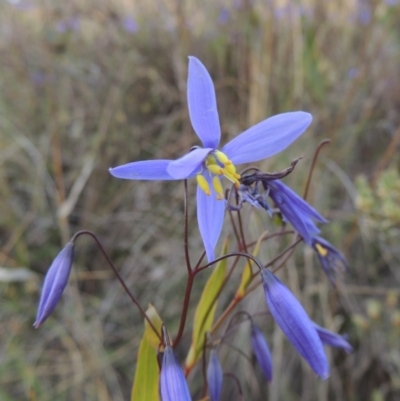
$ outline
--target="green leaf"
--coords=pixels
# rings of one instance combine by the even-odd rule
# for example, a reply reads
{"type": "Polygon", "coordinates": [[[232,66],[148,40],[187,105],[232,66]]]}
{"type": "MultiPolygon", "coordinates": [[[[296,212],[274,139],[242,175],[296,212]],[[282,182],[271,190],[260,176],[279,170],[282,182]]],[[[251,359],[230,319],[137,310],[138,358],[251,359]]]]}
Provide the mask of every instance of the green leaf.
{"type": "Polygon", "coordinates": [[[157,352],[152,346],[145,333],[140,344],[136,369],[134,381],[131,396],[131,401],[148,401],[150,400],[159,401],[158,380],[159,382],[159,370],[157,360],[157,352]]]}
{"type": "MultiPolygon", "coordinates": [[[[249,259],[248,259],[245,267],[242,273],[242,276],[240,284],[235,296],[236,298],[241,299],[244,297],[246,290],[252,281],[253,279],[252,264],[253,262],[249,259]]],[[[264,238],[268,233],[269,232],[264,232],[259,238],[255,246],[254,250],[252,254],[255,258],[258,255],[261,243],[264,238]]]]}
{"type": "MultiPolygon", "coordinates": [[[[185,364],[186,366],[186,371],[190,371],[200,357],[204,346],[204,340],[206,332],[209,331],[212,326],[217,306],[217,301],[220,289],[224,282],[226,274],[227,263],[227,259],[224,259],[217,264],[209,278],[204,288],[198,304],[194,318],[192,341],[191,347],[187,356],[185,364]]],[[[228,240],[226,240],[222,250],[222,255],[227,254],[228,244],[228,240]]]]}

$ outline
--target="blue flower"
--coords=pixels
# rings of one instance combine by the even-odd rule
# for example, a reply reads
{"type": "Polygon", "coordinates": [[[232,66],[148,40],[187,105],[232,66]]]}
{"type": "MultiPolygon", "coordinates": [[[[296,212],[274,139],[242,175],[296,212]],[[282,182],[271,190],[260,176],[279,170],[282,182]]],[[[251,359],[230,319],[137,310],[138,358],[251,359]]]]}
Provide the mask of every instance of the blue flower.
{"type": "Polygon", "coordinates": [[[207,380],[209,391],[211,401],[218,401],[220,398],[223,382],[223,371],[216,351],[213,348],[210,353],[209,362],[207,369],[207,380]]]}
{"type": "Polygon", "coordinates": [[[272,379],[272,360],[271,353],[269,349],[268,345],[261,331],[258,326],[253,323],[251,327],[251,340],[254,353],[257,360],[262,370],[267,381],[270,382],[272,379]]]}
{"type": "Polygon", "coordinates": [[[54,260],[49,269],[46,275],[41,294],[36,320],[33,327],[38,328],[44,322],[56,307],[67,284],[70,274],[73,261],[74,251],[74,242],[69,242],[61,251],[54,260]]]}
{"type": "Polygon", "coordinates": [[[276,206],[280,211],[285,220],[291,224],[297,233],[301,235],[305,243],[312,247],[314,236],[320,232],[320,231],[313,221],[315,220],[321,223],[326,223],[327,221],[323,216],[303,199],[287,186],[279,180],[263,181],[264,187],[265,187],[276,206]]]}
{"type": "Polygon", "coordinates": [[[347,267],[347,262],[343,255],[331,244],[327,241],[319,236],[315,236],[312,240],[312,246],[316,253],[322,267],[331,282],[335,281],[334,280],[334,273],[340,271],[344,271],[347,267]]]}
{"type": "Polygon", "coordinates": [[[349,344],[347,340],[347,336],[340,335],[326,329],[313,322],[315,328],[321,341],[325,344],[333,347],[342,348],[348,353],[349,353],[353,351],[353,347],[349,344]]]}
{"type": "Polygon", "coordinates": [[[166,345],[163,357],[160,378],[160,392],[162,401],[191,401],[192,399],[187,385],[186,380],[180,365],[175,356],[172,348],[170,345],[166,345]]]}
{"type": "Polygon", "coordinates": [[[295,297],[285,285],[272,273],[267,269],[263,268],[261,272],[262,279],[266,300],[270,311],[276,322],[280,327],[288,339],[293,345],[299,353],[308,363],[317,375],[325,380],[329,375],[329,367],[325,352],[322,343],[314,326],[304,309],[295,297]]]}
{"type": "Polygon", "coordinates": [[[206,250],[208,261],[214,261],[214,250],[222,229],[225,210],[224,196],[220,178],[225,177],[238,187],[240,175],[236,171],[236,165],[262,160],[283,150],[304,132],[313,119],[309,113],[299,111],[280,114],[260,122],[232,140],[218,151],[221,133],[214,86],[211,77],[205,67],[196,57],[190,56],[189,63],[187,95],[190,120],[195,131],[202,143],[203,147],[195,146],[184,156],[176,160],[167,160],[141,161],[130,163],[110,169],[110,173],[117,178],[136,180],[177,180],[196,177],[198,185],[197,194],[197,215],[200,233],[206,250]]]}

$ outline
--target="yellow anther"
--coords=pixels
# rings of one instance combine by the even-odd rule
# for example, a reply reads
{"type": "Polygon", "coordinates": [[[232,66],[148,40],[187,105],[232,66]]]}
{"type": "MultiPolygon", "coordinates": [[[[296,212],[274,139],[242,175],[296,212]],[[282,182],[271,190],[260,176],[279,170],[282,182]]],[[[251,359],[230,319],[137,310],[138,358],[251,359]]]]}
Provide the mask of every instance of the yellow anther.
{"type": "MultiPolygon", "coordinates": [[[[227,164],[225,168],[226,170],[230,175],[235,176],[236,174],[236,167],[232,164],[228,165],[227,164]]],[[[240,179],[240,176],[239,177],[240,179]]]]}
{"type": "Polygon", "coordinates": [[[217,195],[216,196],[218,200],[222,200],[224,198],[223,189],[219,177],[215,176],[213,178],[213,187],[217,195]]]}
{"type": "Polygon", "coordinates": [[[324,247],[321,245],[317,243],[315,246],[319,254],[324,257],[328,254],[328,250],[324,247]]]}
{"type": "Polygon", "coordinates": [[[210,164],[206,166],[208,170],[212,173],[216,175],[220,175],[224,174],[224,172],[222,168],[217,164],[210,164]]]}
{"type": "Polygon", "coordinates": [[[217,164],[217,162],[216,158],[212,155],[208,155],[206,159],[206,165],[213,164],[217,164]]]}
{"type": "Polygon", "coordinates": [[[205,177],[201,174],[197,174],[196,176],[197,182],[199,186],[208,196],[211,194],[209,184],[205,177]]]}
{"type": "Polygon", "coordinates": [[[216,150],[215,153],[215,155],[220,162],[226,166],[229,165],[233,164],[232,163],[224,153],[218,150],[216,150]]]}

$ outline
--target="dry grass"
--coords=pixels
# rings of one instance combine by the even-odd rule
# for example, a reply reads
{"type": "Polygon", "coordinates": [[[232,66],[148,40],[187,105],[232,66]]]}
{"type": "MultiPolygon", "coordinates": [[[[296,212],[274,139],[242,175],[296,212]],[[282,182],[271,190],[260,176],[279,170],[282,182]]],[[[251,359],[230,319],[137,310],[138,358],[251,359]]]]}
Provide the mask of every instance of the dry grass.
{"type": "MultiPolygon", "coordinates": [[[[141,2],[88,0],[81,2],[22,1],[15,6],[5,1],[0,3],[0,265],[12,272],[18,267],[26,267],[36,275],[21,282],[1,282],[0,341],[0,400],[128,400],[143,322],[111,275],[93,243],[83,240],[78,245],[74,277],[53,317],[39,330],[32,329],[40,282],[52,259],[71,234],[84,227],[97,233],[128,283],[143,304],[153,303],[173,331],[180,313],[184,275],[182,236],[182,186],[178,183],[127,182],[111,178],[108,167],[140,159],[177,157],[195,142],[185,105],[187,55],[194,54],[204,62],[214,77],[224,139],[231,138],[250,125],[275,113],[298,109],[310,111],[315,118],[311,129],[286,152],[265,162],[263,168],[274,170],[285,167],[297,156],[307,156],[287,181],[301,193],[314,149],[322,138],[330,138],[333,144],[324,149],[313,181],[310,202],[332,221],[323,233],[348,256],[350,268],[337,290],[331,288],[308,250],[297,253],[285,270],[285,280],[315,319],[333,329],[349,333],[356,352],[349,356],[331,351],[332,376],[327,382],[318,382],[273,325],[264,326],[274,350],[275,380],[268,389],[262,380],[257,380],[245,361],[228,349],[225,364],[236,363],[254,399],[284,400],[396,400],[400,395],[400,326],[398,253],[381,232],[363,231],[364,213],[355,207],[358,190],[354,183],[360,173],[377,182],[384,169],[399,167],[397,133],[400,122],[399,28],[400,6],[388,2],[250,1],[213,1],[199,2],[172,0],[141,2]]],[[[259,293],[245,303],[251,312],[265,310],[259,293]]],[[[197,256],[201,243],[195,224],[191,225],[191,248],[197,256]]],[[[257,218],[247,230],[254,238],[266,229],[257,218]]],[[[234,384],[228,383],[224,399],[235,399],[234,384]]],[[[247,333],[244,329],[235,340],[245,348],[247,333]]],[[[202,291],[199,281],[193,298],[202,291]]]]}

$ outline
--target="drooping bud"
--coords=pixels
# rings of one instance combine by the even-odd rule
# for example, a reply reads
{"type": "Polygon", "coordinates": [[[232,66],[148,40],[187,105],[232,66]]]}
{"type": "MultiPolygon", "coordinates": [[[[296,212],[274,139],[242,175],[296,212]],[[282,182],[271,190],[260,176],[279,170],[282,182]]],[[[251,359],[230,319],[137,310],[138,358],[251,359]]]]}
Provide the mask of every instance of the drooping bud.
{"type": "Polygon", "coordinates": [[[207,370],[207,380],[209,391],[211,401],[218,401],[220,398],[223,382],[223,371],[216,351],[213,348],[210,353],[209,362],[207,370]]]}
{"type": "Polygon", "coordinates": [[[320,237],[315,236],[312,241],[312,246],[315,251],[323,269],[326,274],[332,283],[334,280],[334,274],[339,271],[343,271],[346,269],[347,265],[346,259],[344,257],[334,246],[324,239],[320,237]]]}
{"type": "Polygon", "coordinates": [[[192,401],[190,394],[186,381],[186,380],[180,365],[174,354],[173,349],[170,345],[166,345],[163,357],[160,378],[160,392],[162,401],[192,401]]]}
{"type": "Polygon", "coordinates": [[[319,337],[324,344],[328,345],[333,347],[342,348],[348,353],[352,352],[353,351],[353,347],[349,344],[347,340],[347,336],[337,334],[324,328],[313,322],[315,328],[319,337]]]}
{"type": "Polygon", "coordinates": [[[268,345],[259,327],[253,323],[251,327],[251,340],[254,353],[257,360],[264,374],[264,375],[269,383],[272,379],[272,360],[271,353],[269,349],[268,345]]]}
{"type": "Polygon", "coordinates": [[[286,286],[272,273],[268,270],[264,268],[261,272],[266,299],[270,312],[288,339],[300,354],[308,363],[317,375],[325,380],[329,375],[329,367],[325,352],[322,343],[312,322],[299,302],[286,286]]]}
{"type": "Polygon", "coordinates": [[[36,320],[33,327],[37,328],[44,322],[56,307],[67,284],[70,274],[73,261],[74,251],[74,242],[69,242],[61,251],[54,260],[49,269],[46,275],[43,286],[40,299],[36,320]]]}

